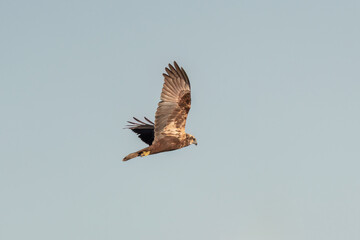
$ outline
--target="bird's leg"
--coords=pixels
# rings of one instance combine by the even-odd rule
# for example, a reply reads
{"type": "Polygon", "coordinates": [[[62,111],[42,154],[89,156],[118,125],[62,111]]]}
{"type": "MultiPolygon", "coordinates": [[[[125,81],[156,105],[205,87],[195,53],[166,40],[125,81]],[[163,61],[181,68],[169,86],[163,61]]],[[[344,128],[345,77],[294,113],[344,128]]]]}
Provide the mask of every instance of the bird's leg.
{"type": "Polygon", "coordinates": [[[143,151],[140,155],[141,157],[148,156],[150,153],[150,151],[143,151]]]}

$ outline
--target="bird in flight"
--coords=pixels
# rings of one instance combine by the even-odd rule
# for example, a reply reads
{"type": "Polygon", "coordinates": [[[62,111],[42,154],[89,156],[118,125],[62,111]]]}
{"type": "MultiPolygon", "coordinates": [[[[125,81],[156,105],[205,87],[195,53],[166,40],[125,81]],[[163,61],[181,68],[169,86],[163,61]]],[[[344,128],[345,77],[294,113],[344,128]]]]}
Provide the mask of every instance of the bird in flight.
{"type": "Polygon", "coordinates": [[[175,61],[173,65],[169,64],[167,68],[165,68],[166,73],[163,74],[164,78],[164,82],[158,107],[155,116],[155,123],[154,123],[145,117],[145,122],[134,117],[135,122],[128,121],[129,125],[127,127],[137,134],[140,139],[150,146],[130,154],[122,160],[126,161],[139,156],[141,157],[153,154],[179,149],[193,144],[198,145],[195,137],[189,134],[185,133],[185,127],[186,121],[191,105],[191,89],[189,79],[184,69],[179,67],[175,61]]]}

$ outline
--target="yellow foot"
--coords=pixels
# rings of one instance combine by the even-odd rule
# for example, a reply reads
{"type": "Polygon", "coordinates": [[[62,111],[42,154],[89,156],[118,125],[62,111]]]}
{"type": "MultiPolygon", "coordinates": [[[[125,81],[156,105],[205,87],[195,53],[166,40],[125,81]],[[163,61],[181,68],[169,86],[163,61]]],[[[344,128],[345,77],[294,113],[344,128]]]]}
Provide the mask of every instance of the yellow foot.
{"type": "Polygon", "coordinates": [[[143,151],[140,156],[142,157],[147,156],[150,154],[150,151],[143,151]]]}

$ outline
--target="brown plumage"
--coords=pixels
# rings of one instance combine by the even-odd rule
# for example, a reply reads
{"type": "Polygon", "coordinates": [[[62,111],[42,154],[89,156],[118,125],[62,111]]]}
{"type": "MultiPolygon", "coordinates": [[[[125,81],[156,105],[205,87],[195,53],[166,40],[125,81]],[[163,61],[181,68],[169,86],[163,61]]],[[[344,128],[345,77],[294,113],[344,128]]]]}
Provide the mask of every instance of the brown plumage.
{"type": "Polygon", "coordinates": [[[191,89],[189,79],[183,68],[180,68],[175,61],[173,67],[170,63],[168,68],[165,68],[166,74],[164,72],[164,82],[159,104],[155,116],[155,124],[145,117],[146,123],[134,117],[135,122],[128,121],[129,125],[126,127],[138,134],[139,138],[150,146],[128,155],[122,161],[126,161],[139,156],[145,156],[162,152],[176,150],[193,144],[197,145],[195,137],[189,134],[185,133],[185,127],[187,116],[191,106],[191,89]]]}

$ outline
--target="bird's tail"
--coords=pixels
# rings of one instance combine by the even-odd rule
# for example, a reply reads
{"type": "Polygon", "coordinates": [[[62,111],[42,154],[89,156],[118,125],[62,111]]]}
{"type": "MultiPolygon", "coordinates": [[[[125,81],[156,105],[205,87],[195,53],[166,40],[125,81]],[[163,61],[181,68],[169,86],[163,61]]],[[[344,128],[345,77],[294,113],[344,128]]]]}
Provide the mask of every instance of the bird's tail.
{"type": "Polygon", "coordinates": [[[151,154],[150,150],[147,149],[150,147],[146,147],[148,148],[145,148],[136,152],[130,154],[123,158],[123,161],[127,161],[133,158],[135,158],[139,156],[144,157],[142,156],[146,156],[150,154],[151,154]]]}
{"type": "Polygon", "coordinates": [[[127,161],[131,159],[139,156],[138,152],[133,152],[135,153],[132,153],[123,158],[123,161],[127,161]]]}

